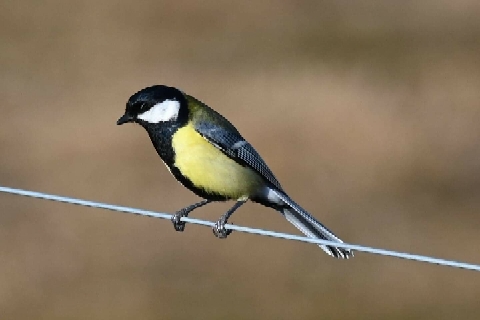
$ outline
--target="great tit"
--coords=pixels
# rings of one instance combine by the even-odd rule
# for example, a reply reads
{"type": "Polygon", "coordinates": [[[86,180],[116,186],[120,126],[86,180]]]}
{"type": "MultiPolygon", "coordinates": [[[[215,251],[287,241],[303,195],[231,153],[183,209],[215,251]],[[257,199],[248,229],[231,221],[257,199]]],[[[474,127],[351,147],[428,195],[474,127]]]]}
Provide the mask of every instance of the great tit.
{"type": "MultiPolygon", "coordinates": [[[[187,216],[192,211],[213,201],[237,200],[236,204],[220,217],[213,228],[214,234],[220,238],[226,238],[232,230],[225,230],[225,225],[234,211],[249,200],[277,210],[293,225],[310,238],[321,239],[342,243],[334,234],[288,196],[272,172],[257,152],[228,120],[202,102],[176,88],[163,85],[155,85],[141,90],[129,97],[124,115],[117,121],[117,125],[132,122],[139,124],[146,130],[158,154],[175,178],[182,184],[204,200],[177,211],[173,216],[172,221],[177,231],[183,231],[186,224],[179,219],[187,216]]],[[[325,252],[334,257],[347,259],[353,256],[353,252],[347,249],[323,245],[319,245],[325,252]]]]}

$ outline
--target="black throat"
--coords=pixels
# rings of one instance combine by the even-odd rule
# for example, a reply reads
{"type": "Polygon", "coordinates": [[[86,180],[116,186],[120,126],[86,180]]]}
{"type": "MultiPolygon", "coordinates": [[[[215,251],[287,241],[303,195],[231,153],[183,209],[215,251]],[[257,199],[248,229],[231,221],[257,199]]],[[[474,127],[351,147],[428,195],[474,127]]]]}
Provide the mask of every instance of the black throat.
{"type": "Polygon", "coordinates": [[[142,123],[141,124],[146,130],[155,149],[156,149],[157,153],[168,166],[172,169],[175,159],[175,154],[172,145],[172,138],[174,134],[181,126],[179,123],[171,121],[173,122],[165,122],[160,124],[156,124],[142,123]]]}

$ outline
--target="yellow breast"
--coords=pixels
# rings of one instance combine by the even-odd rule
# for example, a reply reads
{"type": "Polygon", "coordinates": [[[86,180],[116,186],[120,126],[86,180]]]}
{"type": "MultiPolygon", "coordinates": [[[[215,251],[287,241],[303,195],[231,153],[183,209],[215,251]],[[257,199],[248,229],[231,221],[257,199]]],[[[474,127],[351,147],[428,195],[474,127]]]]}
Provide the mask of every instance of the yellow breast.
{"type": "Polygon", "coordinates": [[[250,168],[242,166],[224,154],[205,139],[189,124],[177,130],[172,139],[172,144],[175,154],[175,165],[185,177],[186,177],[197,187],[204,189],[205,191],[220,194],[235,200],[244,197],[248,197],[252,195],[264,185],[264,182],[260,175],[250,168]]]}

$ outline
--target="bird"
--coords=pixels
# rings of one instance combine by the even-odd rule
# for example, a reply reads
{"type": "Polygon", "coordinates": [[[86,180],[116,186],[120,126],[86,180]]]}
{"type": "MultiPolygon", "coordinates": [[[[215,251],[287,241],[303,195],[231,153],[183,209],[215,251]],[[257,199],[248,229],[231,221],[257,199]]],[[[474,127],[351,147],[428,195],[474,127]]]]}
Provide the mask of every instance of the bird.
{"type": "MultiPolygon", "coordinates": [[[[242,136],[232,123],[219,113],[206,104],[177,88],[164,85],[153,85],[134,93],[127,101],[124,114],[118,119],[117,124],[136,123],[146,130],[157,153],[176,180],[203,200],[179,210],[173,214],[172,221],[176,231],[184,231],[185,225],[181,218],[186,217],[194,210],[213,202],[234,200],[235,204],[216,221],[213,227],[213,233],[219,238],[225,238],[232,232],[224,227],[234,212],[249,200],[280,212],[287,220],[309,238],[329,240],[338,243],[344,243],[337,236],[288,196],[279,182],[257,151],[242,136]]],[[[353,251],[331,245],[318,244],[320,248],[333,257],[347,259],[353,257],[353,251]]]]}

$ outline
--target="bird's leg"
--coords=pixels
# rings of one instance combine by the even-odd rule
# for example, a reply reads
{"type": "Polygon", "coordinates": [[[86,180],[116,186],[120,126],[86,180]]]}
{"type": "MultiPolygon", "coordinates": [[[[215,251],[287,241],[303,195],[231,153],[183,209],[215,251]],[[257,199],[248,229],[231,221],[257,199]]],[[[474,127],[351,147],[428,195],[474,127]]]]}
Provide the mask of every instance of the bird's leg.
{"type": "Polygon", "coordinates": [[[181,221],[182,216],[183,217],[187,217],[189,213],[195,209],[203,206],[211,202],[211,200],[206,199],[191,205],[182,209],[181,209],[174,213],[171,219],[172,222],[176,231],[184,231],[185,227],[185,222],[181,221]]]}
{"type": "Polygon", "coordinates": [[[223,215],[220,218],[215,224],[213,228],[213,232],[216,237],[223,239],[227,237],[232,231],[233,230],[228,230],[225,228],[225,224],[227,224],[228,220],[234,212],[248,200],[248,198],[244,198],[246,199],[241,199],[237,201],[235,205],[223,215]]]}

